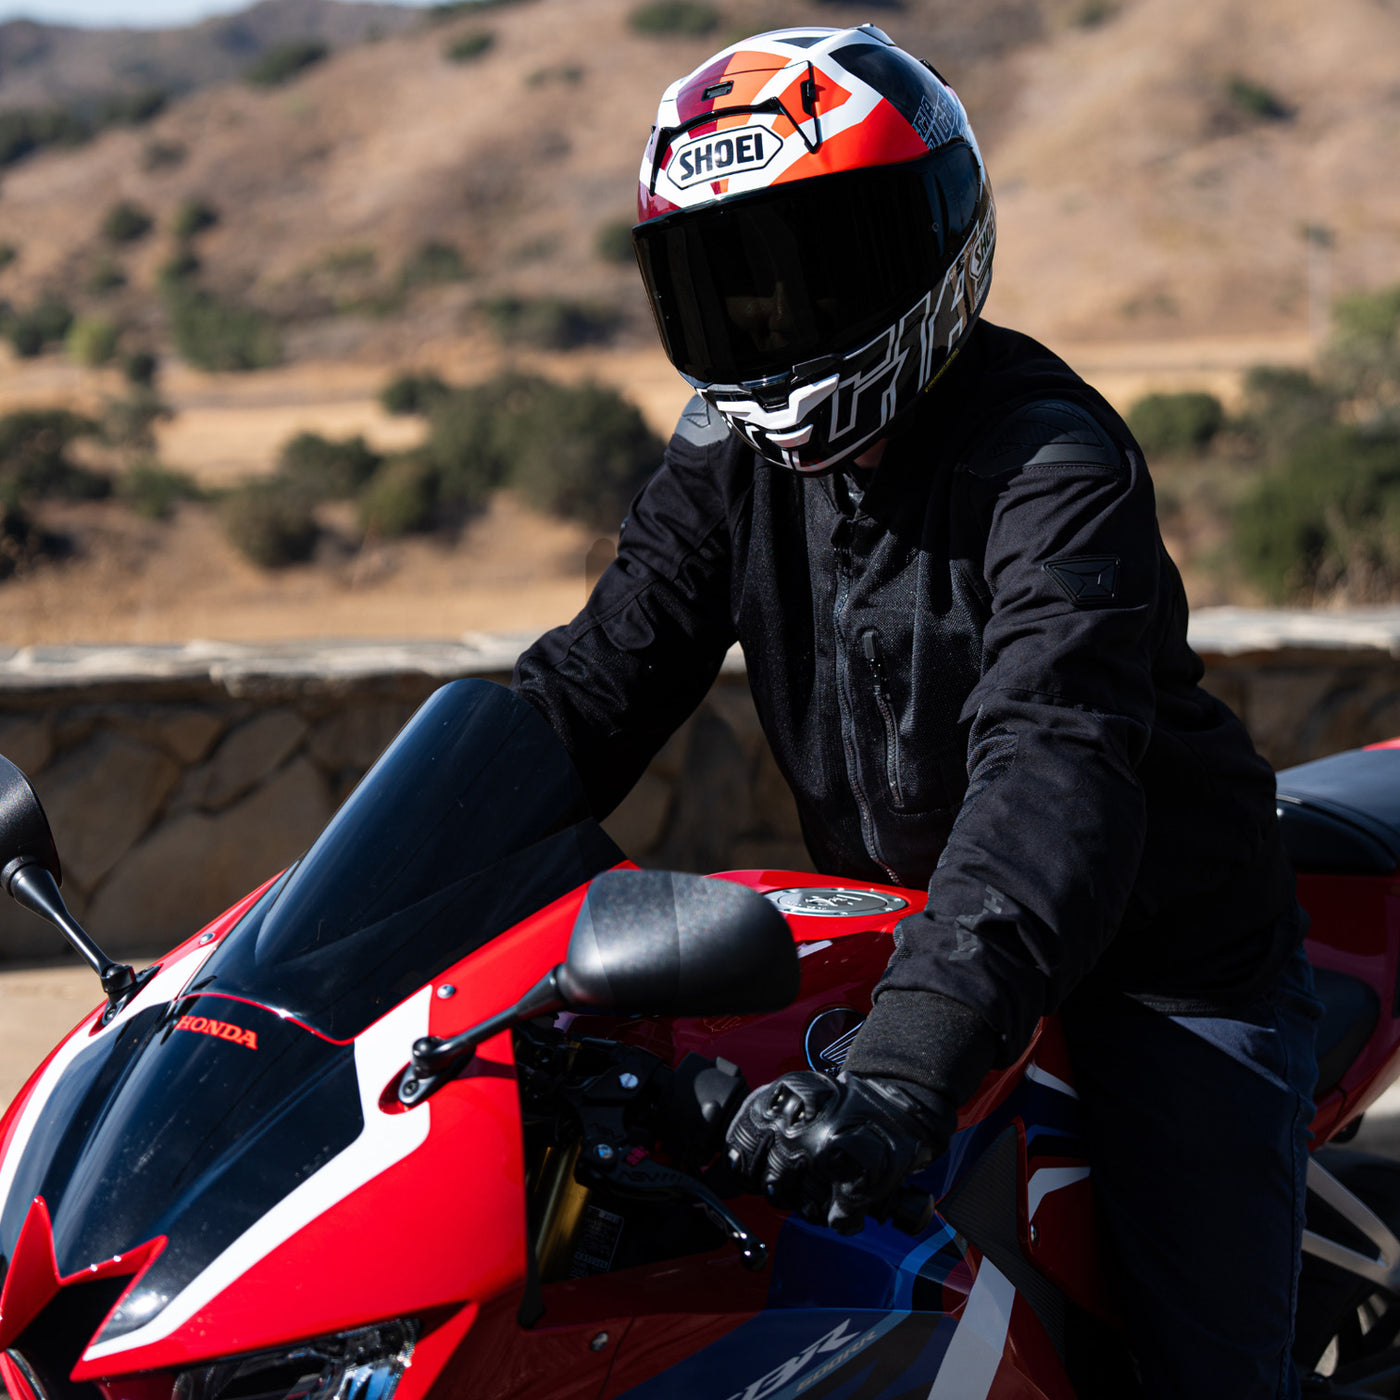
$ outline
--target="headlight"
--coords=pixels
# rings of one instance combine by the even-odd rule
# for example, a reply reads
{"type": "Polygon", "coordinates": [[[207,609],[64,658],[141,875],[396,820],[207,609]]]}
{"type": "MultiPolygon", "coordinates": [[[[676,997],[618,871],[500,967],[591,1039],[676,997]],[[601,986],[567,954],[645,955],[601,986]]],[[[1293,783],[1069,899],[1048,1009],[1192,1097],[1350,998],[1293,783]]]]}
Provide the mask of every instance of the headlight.
{"type": "Polygon", "coordinates": [[[412,1353],[417,1334],[416,1323],[400,1320],[363,1328],[278,1349],[231,1358],[181,1372],[174,1385],[173,1400],[391,1400],[412,1353]]]}

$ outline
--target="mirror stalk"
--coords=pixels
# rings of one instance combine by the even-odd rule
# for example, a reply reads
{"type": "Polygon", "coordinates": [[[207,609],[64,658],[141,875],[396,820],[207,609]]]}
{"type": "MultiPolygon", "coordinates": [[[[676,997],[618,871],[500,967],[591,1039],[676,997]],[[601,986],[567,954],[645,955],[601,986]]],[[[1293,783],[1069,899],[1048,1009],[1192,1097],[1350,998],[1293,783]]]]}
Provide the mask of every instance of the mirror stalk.
{"type": "Polygon", "coordinates": [[[120,1010],[137,986],[137,979],[132,966],[115,962],[104,953],[68,911],[53,874],[43,866],[34,862],[26,862],[4,872],[3,879],[6,890],[18,903],[55,925],[79,954],[98,975],[111,1010],[120,1010]]]}
{"type": "Polygon", "coordinates": [[[560,967],[548,973],[511,1007],[450,1038],[422,1037],[412,1046],[412,1061],[399,1085],[398,1098],[404,1106],[411,1107],[431,1096],[470,1062],[481,1043],[519,1023],[564,1009],[567,1003],[559,988],[560,967]]]}

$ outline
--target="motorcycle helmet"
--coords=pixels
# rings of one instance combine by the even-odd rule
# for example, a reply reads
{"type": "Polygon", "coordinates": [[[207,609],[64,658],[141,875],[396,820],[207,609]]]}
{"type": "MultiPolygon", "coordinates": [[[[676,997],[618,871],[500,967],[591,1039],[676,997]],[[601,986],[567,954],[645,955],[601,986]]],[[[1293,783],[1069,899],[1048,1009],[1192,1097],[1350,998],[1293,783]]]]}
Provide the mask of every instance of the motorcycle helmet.
{"type": "Polygon", "coordinates": [[[666,90],[643,158],[634,246],[665,352],[681,374],[767,461],[810,475],[828,471],[873,443],[942,373],[970,330],[989,290],[995,231],[994,206],[982,159],[959,97],[934,69],[900,49],[877,27],[797,28],[773,31],[733,44],[666,90]]]}

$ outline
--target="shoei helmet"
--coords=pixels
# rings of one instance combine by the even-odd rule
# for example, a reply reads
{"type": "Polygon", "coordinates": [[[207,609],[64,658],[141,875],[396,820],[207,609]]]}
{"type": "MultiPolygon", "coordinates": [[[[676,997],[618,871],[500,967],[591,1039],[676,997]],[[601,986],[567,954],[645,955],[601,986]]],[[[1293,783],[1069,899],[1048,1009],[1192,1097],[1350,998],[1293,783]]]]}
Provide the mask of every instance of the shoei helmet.
{"type": "Polygon", "coordinates": [[[634,245],[665,351],[678,370],[766,460],[810,475],[826,471],[870,445],[942,373],[971,327],[989,290],[995,231],[993,201],[982,160],[961,101],[935,70],[904,52],[876,27],[798,28],[770,32],[734,44],[667,89],[642,162],[634,245]]]}

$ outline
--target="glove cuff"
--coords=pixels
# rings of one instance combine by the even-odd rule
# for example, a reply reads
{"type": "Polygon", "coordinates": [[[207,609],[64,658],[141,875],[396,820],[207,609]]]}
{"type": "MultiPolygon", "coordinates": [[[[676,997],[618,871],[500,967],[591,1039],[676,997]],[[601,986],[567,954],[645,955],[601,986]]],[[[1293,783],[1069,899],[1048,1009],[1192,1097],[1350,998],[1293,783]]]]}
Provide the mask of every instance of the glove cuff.
{"type": "Polygon", "coordinates": [[[959,1107],[972,1096],[997,1057],[1000,1043],[997,1033],[971,1007],[937,993],[888,988],[879,994],[870,1015],[853,1040],[842,1069],[860,1077],[898,1080],[927,1090],[959,1107]]]}

